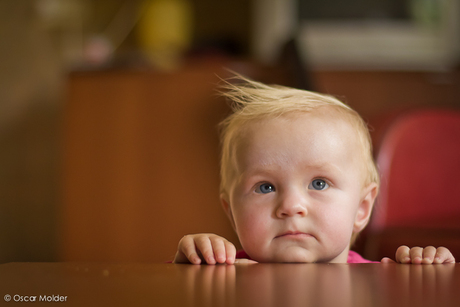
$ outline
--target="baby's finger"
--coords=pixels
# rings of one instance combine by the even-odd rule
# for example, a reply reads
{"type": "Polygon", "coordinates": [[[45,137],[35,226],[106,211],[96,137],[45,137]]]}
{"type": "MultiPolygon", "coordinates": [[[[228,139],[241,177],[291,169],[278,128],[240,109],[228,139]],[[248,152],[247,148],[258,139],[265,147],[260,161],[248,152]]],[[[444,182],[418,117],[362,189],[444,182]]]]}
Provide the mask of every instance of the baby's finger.
{"type": "Polygon", "coordinates": [[[455,259],[451,252],[446,248],[444,247],[440,247],[436,249],[436,255],[435,253],[434,263],[439,264],[455,263],[455,259]]]}
{"type": "Polygon", "coordinates": [[[395,261],[387,257],[385,257],[381,259],[381,263],[395,263],[395,261]]]}
{"type": "Polygon", "coordinates": [[[180,240],[178,248],[178,251],[174,260],[174,263],[184,263],[188,261],[193,264],[200,264],[201,260],[197,252],[196,248],[195,243],[192,237],[188,236],[185,236],[180,240]]]}
{"type": "Polygon", "coordinates": [[[436,248],[432,246],[428,246],[423,249],[423,255],[422,264],[432,264],[434,260],[436,252],[436,248]]]}
{"type": "Polygon", "coordinates": [[[419,247],[413,247],[410,249],[410,253],[411,263],[414,264],[420,264],[422,263],[423,255],[423,248],[419,247]]]}
{"type": "Polygon", "coordinates": [[[410,253],[410,248],[407,246],[403,246],[405,245],[401,246],[397,249],[395,257],[396,262],[401,263],[409,263],[411,262],[410,253]]]}
{"type": "Polygon", "coordinates": [[[234,245],[230,242],[229,241],[225,241],[224,244],[225,244],[226,254],[226,263],[229,264],[233,264],[235,261],[236,253],[236,249],[234,245]]]}
{"type": "Polygon", "coordinates": [[[221,237],[215,236],[217,237],[210,237],[210,239],[214,255],[214,259],[215,259],[217,263],[225,263],[226,261],[226,250],[224,242],[224,239],[221,237]]]}
{"type": "Polygon", "coordinates": [[[214,253],[210,238],[207,236],[201,236],[196,238],[195,239],[195,243],[198,250],[200,251],[203,258],[207,264],[216,264],[216,261],[214,257],[214,253]]]}

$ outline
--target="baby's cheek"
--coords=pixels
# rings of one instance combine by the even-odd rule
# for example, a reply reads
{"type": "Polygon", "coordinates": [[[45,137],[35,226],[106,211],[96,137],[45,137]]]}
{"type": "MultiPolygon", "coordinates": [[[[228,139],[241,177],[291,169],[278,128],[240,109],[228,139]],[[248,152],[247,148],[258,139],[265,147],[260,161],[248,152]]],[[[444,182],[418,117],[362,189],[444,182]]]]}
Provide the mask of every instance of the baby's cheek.
{"type": "Polygon", "coordinates": [[[321,228],[326,233],[328,233],[327,238],[332,241],[331,243],[336,246],[340,249],[349,245],[351,238],[353,230],[353,220],[345,215],[335,218],[325,219],[324,224],[321,228]]]}
{"type": "Polygon", "coordinates": [[[243,216],[239,221],[237,225],[237,233],[244,250],[248,253],[253,252],[257,252],[262,249],[266,242],[268,237],[269,229],[269,225],[264,221],[254,216],[243,216]]]}

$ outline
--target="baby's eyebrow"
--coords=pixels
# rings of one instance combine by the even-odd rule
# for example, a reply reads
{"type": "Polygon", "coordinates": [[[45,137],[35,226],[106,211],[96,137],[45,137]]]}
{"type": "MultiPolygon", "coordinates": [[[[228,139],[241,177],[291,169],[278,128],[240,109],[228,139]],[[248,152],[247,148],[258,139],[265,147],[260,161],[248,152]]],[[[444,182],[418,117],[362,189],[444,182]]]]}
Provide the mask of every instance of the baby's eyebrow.
{"type": "Polygon", "coordinates": [[[259,168],[255,168],[253,169],[247,169],[242,172],[241,173],[240,177],[242,178],[246,177],[259,176],[270,175],[276,171],[273,169],[259,168]]]}
{"type": "Polygon", "coordinates": [[[342,172],[341,168],[331,163],[325,162],[321,163],[315,163],[307,164],[305,167],[305,168],[310,169],[319,169],[332,170],[330,169],[337,171],[342,172]]]}
{"type": "Polygon", "coordinates": [[[342,168],[332,163],[324,162],[326,163],[314,164],[309,164],[307,168],[314,170],[318,170],[322,172],[330,173],[332,172],[339,173],[341,177],[342,176],[345,174],[345,170],[342,168]]]}

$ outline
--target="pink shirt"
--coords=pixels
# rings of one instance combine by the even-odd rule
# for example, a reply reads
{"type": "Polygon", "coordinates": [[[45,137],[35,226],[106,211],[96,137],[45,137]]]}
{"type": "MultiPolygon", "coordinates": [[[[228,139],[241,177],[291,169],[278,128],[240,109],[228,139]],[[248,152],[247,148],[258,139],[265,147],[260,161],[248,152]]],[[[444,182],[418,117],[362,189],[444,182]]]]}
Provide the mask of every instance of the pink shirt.
{"type": "Polygon", "coordinates": [[[372,261],[365,259],[360,255],[357,252],[353,251],[350,250],[348,256],[347,263],[378,263],[380,262],[372,261]]]}
{"type": "MultiPolygon", "coordinates": [[[[380,263],[378,262],[372,261],[365,259],[360,255],[357,252],[353,251],[350,250],[348,256],[347,263],[380,263]]],[[[241,251],[237,251],[236,258],[239,259],[251,259],[245,252],[244,250],[239,250],[241,251]]]]}

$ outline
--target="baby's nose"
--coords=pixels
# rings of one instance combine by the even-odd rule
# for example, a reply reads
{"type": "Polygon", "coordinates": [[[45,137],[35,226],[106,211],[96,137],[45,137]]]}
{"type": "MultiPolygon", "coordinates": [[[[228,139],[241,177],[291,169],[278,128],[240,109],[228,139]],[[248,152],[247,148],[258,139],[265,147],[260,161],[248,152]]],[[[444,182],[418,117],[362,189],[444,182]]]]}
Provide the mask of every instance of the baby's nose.
{"type": "Polygon", "coordinates": [[[308,212],[307,209],[307,202],[306,197],[297,192],[292,194],[288,195],[281,199],[276,211],[276,216],[280,218],[292,217],[297,215],[300,216],[306,216],[308,212]]]}

